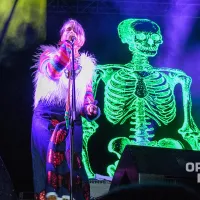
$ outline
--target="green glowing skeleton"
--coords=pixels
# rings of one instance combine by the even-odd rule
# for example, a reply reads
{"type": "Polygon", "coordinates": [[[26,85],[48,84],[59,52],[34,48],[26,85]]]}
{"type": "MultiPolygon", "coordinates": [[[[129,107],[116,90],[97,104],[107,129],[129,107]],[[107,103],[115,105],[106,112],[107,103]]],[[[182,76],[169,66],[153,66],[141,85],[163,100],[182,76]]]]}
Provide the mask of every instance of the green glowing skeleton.
{"type": "MultiPolygon", "coordinates": [[[[168,124],[173,121],[176,115],[176,105],[174,89],[177,84],[181,84],[183,96],[184,121],[182,126],[178,131],[193,150],[200,150],[200,132],[193,119],[191,113],[191,109],[192,105],[190,92],[191,78],[182,71],[177,69],[163,68],[155,68],[149,64],[148,58],[156,56],[159,45],[163,43],[162,37],[159,26],[154,22],[147,19],[126,19],[119,24],[118,29],[118,33],[122,42],[129,44],[129,49],[133,54],[131,62],[124,65],[110,64],[97,66],[94,78],[94,91],[96,92],[100,79],[105,83],[104,110],[107,120],[113,124],[124,124],[129,118],[131,127],[130,129],[131,133],[129,137],[118,137],[111,140],[108,146],[109,152],[115,153],[119,159],[126,145],[128,144],[148,146],[184,149],[184,145],[179,141],[171,138],[164,138],[158,141],[153,140],[154,134],[154,129],[152,126],[152,119],[159,126],[168,124]]],[[[87,151],[87,144],[90,136],[95,132],[98,127],[96,122],[91,123],[84,121],[84,154],[83,158],[89,177],[92,177],[93,173],[90,166],[87,151]]],[[[107,173],[112,177],[118,163],[118,160],[112,165],[108,166],[107,173]]]]}

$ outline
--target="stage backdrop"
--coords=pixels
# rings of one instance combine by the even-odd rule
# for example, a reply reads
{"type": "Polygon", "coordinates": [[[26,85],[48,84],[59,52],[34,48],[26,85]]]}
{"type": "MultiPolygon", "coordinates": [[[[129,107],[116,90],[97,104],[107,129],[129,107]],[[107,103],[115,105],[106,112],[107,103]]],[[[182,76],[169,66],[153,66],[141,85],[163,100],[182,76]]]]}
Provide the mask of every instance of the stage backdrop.
{"type": "Polygon", "coordinates": [[[198,86],[200,82],[200,62],[199,58],[200,54],[200,21],[195,12],[191,17],[192,10],[188,10],[188,15],[182,16],[178,16],[178,10],[171,8],[168,14],[164,16],[150,16],[146,14],[122,16],[96,16],[95,20],[88,17],[89,19],[79,18],[85,26],[87,38],[85,49],[89,50],[96,56],[98,64],[94,78],[94,90],[102,112],[101,116],[96,122],[90,123],[85,122],[85,127],[83,160],[88,172],[89,177],[93,177],[96,172],[105,175],[113,176],[116,167],[121,154],[126,144],[147,145],[157,147],[199,150],[200,119],[199,115],[200,111],[200,91],[198,86]],[[122,21],[129,19],[131,21],[125,21],[119,28],[118,26],[122,21]]]}

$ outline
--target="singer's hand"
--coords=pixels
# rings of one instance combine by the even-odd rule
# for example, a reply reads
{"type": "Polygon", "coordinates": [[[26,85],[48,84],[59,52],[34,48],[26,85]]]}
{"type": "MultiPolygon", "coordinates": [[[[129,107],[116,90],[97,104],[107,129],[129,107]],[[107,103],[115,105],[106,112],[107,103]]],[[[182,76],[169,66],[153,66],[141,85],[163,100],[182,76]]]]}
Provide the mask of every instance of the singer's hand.
{"type": "Polygon", "coordinates": [[[76,41],[77,37],[75,33],[71,32],[66,36],[65,41],[67,41],[69,43],[74,43],[76,41]]]}
{"type": "Polygon", "coordinates": [[[98,111],[98,107],[96,106],[97,105],[89,104],[86,109],[87,110],[87,114],[90,116],[96,116],[98,111]]]}
{"type": "Polygon", "coordinates": [[[77,38],[73,35],[69,35],[71,36],[67,36],[69,37],[63,42],[69,45],[71,48],[74,44],[74,48],[77,48],[76,39],[77,38]]]}
{"type": "Polygon", "coordinates": [[[61,43],[60,41],[60,46],[62,46],[65,50],[70,49],[72,49],[72,46],[70,42],[66,41],[62,41],[61,43]]]}

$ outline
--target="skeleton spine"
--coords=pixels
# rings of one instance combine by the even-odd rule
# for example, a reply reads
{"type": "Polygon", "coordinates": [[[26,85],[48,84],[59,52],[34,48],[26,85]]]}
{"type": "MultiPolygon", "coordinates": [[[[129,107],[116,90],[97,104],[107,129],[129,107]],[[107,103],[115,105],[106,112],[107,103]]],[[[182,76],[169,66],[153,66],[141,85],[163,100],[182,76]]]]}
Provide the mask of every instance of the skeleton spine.
{"type": "Polygon", "coordinates": [[[148,132],[153,131],[153,128],[147,128],[149,127],[147,126],[151,124],[147,122],[147,118],[148,119],[145,115],[145,104],[143,99],[142,98],[138,98],[136,101],[136,109],[135,116],[132,116],[131,119],[130,123],[131,125],[135,125],[135,128],[131,128],[130,131],[135,132],[135,134],[129,136],[129,138],[133,138],[135,144],[138,145],[146,145],[150,142],[149,138],[154,136],[155,135],[151,135],[150,136],[148,132]]]}

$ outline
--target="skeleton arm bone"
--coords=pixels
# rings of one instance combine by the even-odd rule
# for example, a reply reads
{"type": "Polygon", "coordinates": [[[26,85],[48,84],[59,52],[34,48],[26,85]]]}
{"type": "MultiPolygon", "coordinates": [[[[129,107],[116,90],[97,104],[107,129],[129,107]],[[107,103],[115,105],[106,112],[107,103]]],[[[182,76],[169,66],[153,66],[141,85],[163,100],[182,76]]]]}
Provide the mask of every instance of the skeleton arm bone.
{"type": "MultiPolygon", "coordinates": [[[[88,151],[88,143],[90,138],[96,131],[99,126],[96,121],[88,121],[84,118],[82,118],[83,125],[82,123],[83,129],[83,152],[82,150],[83,163],[88,174],[89,178],[94,178],[94,174],[95,175],[90,165],[88,151]]],[[[96,98],[96,95],[99,83],[101,80],[106,84],[112,74],[111,72],[113,72],[113,65],[97,65],[95,68],[92,81],[92,87],[94,98],[96,98]]]]}
{"type": "MultiPolygon", "coordinates": [[[[82,118],[83,125],[82,123],[83,129],[83,152],[82,150],[83,163],[85,167],[85,169],[89,178],[94,178],[95,174],[92,169],[90,165],[88,151],[88,143],[90,139],[90,137],[94,134],[99,126],[96,122],[97,121],[88,121],[84,118],[82,118]]],[[[92,89],[94,97],[95,98],[96,98],[96,94],[99,83],[99,82],[102,78],[103,74],[102,70],[100,69],[96,66],[93,76],[92,81],[92,89]]]]}
{"type": "Polygon", "coordinates": [[[191,112],[192,114],[192,103],[190,89],[192,80],[191,77],[187,76],[180,76],[179,79],[180,83],[182,87],[183,97],[183,103],[184,115],[184,119],[183,126],[179,129],[179,133],[181,133],[184,137],[185,135],[186,134],[195,134],[200,135],[200,131],[194,121],[191,112]]]}
{"type": "Polygon", "coordinates": [[[192,111],[192,103],[190,91],[191,82],[192,82],[191,78],[187,76],[180,76],[179,78],[182,86],[183,98],[184,119],[184,121],[182,126],[178,131],[183,137],[191,146],[193,150],[200,150],[200,131],[194,121],[191,113],[192,111]]]}
{"type": "Polygon", "coordinates": [[[179,83],[180,83],[182,87],[183,101],[184,119],[183,125],[182,126],[178,131],[183,137],[187,137],[191,136],[195,137],[200,135],[200,131],[194,121],[191,112],[192,114],[192,106],[191,95],[190,90],[192,81],[191,77],[188,76],[183,72],[181,70],[173,69],[165,68],[167,69],[162,69],[162,71],[167,71],[169,74],[169,76],[174,83],[174,86],[179,83]]]}

